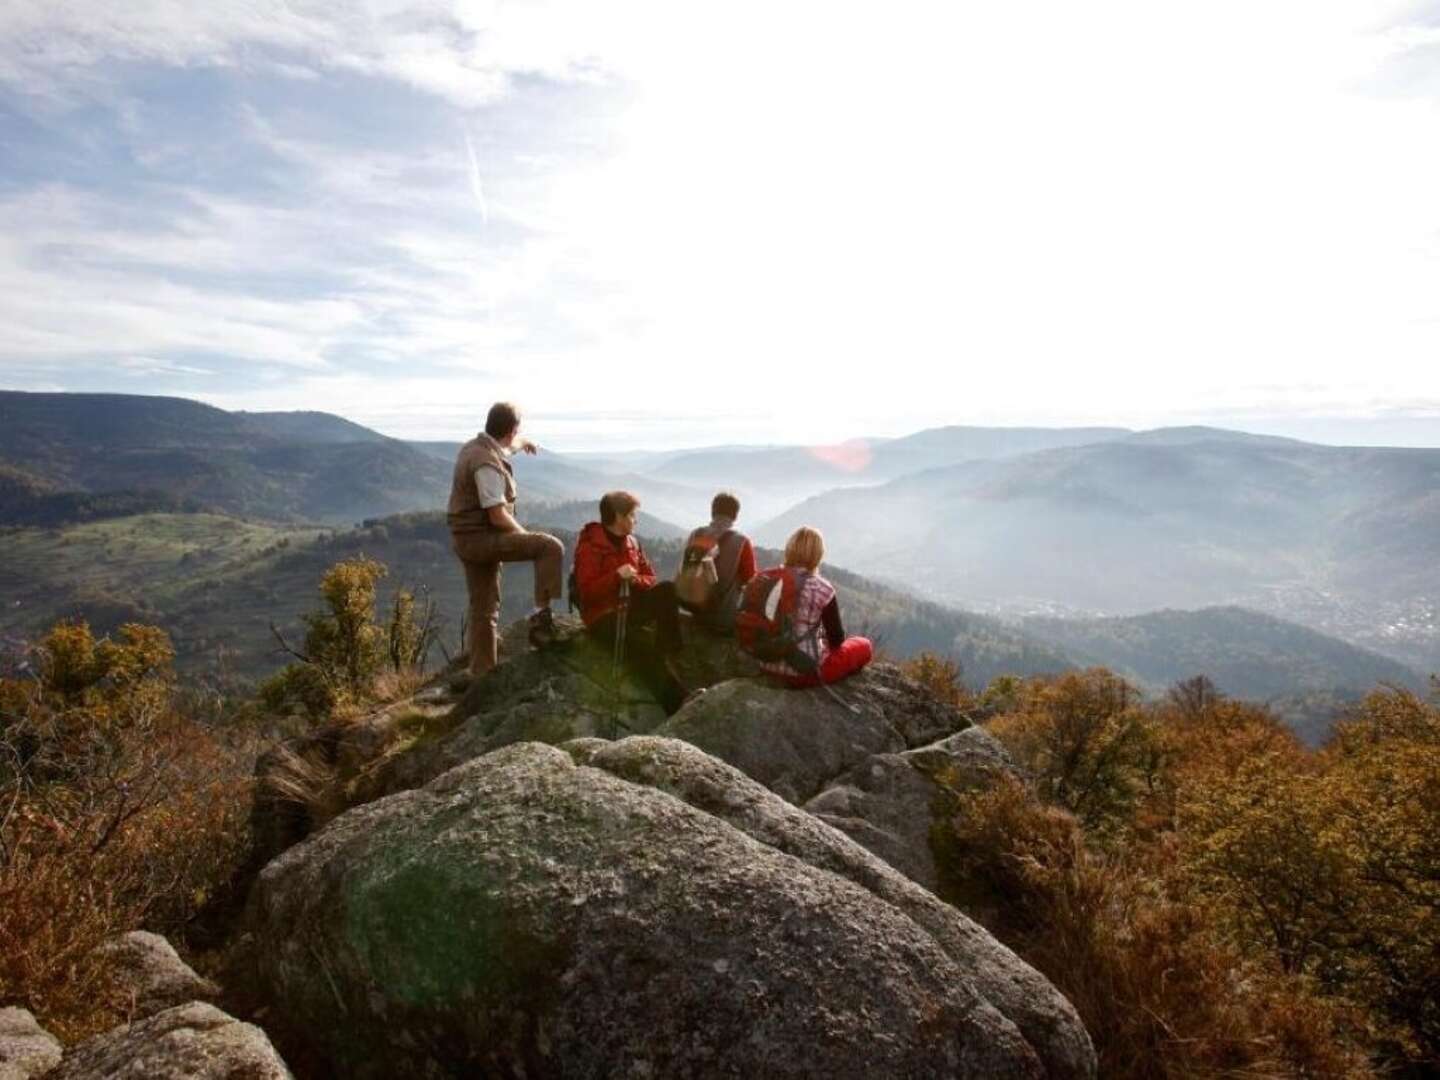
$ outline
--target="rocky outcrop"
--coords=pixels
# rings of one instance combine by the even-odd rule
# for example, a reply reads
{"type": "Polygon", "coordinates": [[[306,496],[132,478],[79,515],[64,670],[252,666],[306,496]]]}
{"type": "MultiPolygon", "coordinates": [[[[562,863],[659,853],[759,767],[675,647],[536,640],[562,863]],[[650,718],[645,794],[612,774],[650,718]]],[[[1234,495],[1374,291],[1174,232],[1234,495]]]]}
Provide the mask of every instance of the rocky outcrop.
{"type": "Polygon", "coordinates": [[[889,664],[876,664],[833,688],[834,696],[823,689],[791,690],[764,679],[731,679],[686,704],[654,733],[684,740],[729,763],[792,802],[803,804],[835,780],[879,754],[896,754],[934,741],[969,726],[969,721],[956,710],[936,701],[889,664]]]}
{"type": "Polygon", "coordinates": [[[209,1004],[196,1002],[165,1010],[153,1016],[87,1040],[66,1053],[59,1067],[44,1075],[47,1080],[242,1080],[290,1080],[291,1075],[260,1028],[236,1020],[209,1004]]]}
{"type": "Polygon", "coordinates": [[[903,753],[874,755],[804,804],[804,809],[847,835],[927,889],[936,891],[939,877],[932,842],[932,831],[937,823],[955,811],[957,794],[989,786],[1001,775],[1020,776],[1020,771],[1001,744],[983,728],[968,728],[936,743],[903,753]]]}
{"type": "Polygon", "coordinates": [[[795,807],[730,766],[678,740],[648,737],[595,746],[587,743],[566,744],[573,757],[635,783],[655,787],[729,823],[764,844],[813,866],[855,882],[923,927],[966,972],[981,994],[1020,1029],[1053,1076],[1081,1077],[1093,1074],[1094,1058],[1089,1039],[1071,1005],[1045,978],[1021,961],[980,926],[804,810],[795,807]]]}
{"type": "Polygon", "coordinates": [[[183,961],[165,937],[145,931],[132,931],[109,941],[95,951],[115,985],[130,1005],[132,1018],[143,1018],[178,1005],[196,1001],[209,1001],[220,997],[220,987],[200,976],[183,961]]]}
{"type": "Polygon", "coordinates": [[[412,699],[271,750],[259,757],[252,829],[256,846],[255,869],[348,807],[421,786],[454,767],[515,742],[558,744],[581,738],[613,738],[656,732],[685,739],[728,761],[794,802],[803,802],[877,753],[898,753],[944,737],[969,725],[963,714],[932,699],[891,665],[879,664],[834,688],[845,704],[823,690],[793,691],[757,675],[756,664],[728,638],[691,628],[676,663],[689,688],[706,689],[669,718],[643,684],[623,673],[617,685],[611,678],[613,656],[587,637],[578,618],[557,616],[557,643],[539,651],[525,643],[526,621],[514,622],[501,637],[502,664],[483,677],[442,676],[412,699]]]}
{"type": "Polygon", "coordinates": [[[1084,1031],[1059,993],[979,928],[839,833],[716,760],[673,740],[631,738],[607,747],[586,739],[570,744],[576,756],[535,742],[509,746],[453,769],[427,786],[353,809],[266,867],[248,912],[258,977],[278,1008],[347,1076],[476,1074],[578,1076],[1090,1076],[1095,1066],[1084,1031]]]}
{"type": "Polygon", "coordinates": [[[40,1027],[28,1010],[12,1007],[0,1008],[0,1080],[30,1080],[45,1073],[60,1062],[62,1051],[59,1041],[40,1027]]]}
{"type": "MultiPolygon", "coordinates": [[[[527,625],[523,620],[511,625],[502,637],[502,655],[509,657],[485,677],[469,680],[444,725],[438,725],[434,735],[388,753],[363,774],[349,798],[352,805],[420,786],[460,764],[512,743],[530,741],[555,745],[582,737],[614,738],[653,731],[666,721],[666,713],[647,688],[623,670],[618,684],[611,679],[614,656],[587,637],[579,620],[568,616],[556,617],[557,644],[543,650],[531,650],[525,641],[527,625]]],[[[689,628],[677,666],[688,687],[700,688],[757,671],[756,664],[736,648],[734,640],[689,628]]]]}

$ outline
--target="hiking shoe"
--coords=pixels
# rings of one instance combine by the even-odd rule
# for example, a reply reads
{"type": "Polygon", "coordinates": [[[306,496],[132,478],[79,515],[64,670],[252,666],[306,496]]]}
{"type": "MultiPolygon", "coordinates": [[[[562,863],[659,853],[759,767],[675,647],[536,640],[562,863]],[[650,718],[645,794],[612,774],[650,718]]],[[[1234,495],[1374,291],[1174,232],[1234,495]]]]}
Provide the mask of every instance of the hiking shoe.
{"type": "Polygon", "coordinates": [[[551,645],[557,640],[557,633],[552,612],[548,607],[534,613],[529,617],[528,640],[532,647],[538,649],[551,645]]]}

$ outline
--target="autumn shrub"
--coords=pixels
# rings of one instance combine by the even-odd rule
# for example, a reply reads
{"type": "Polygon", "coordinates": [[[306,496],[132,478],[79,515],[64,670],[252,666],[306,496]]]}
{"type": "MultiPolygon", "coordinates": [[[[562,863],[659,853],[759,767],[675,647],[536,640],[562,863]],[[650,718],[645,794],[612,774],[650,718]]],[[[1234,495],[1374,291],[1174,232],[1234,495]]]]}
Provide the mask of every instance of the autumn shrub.
{"type": "Polygon", "coordinates": [[[989,723],[989,729],[1033,776],[1043,797],[1075,813],[1090,830],[1103,833],[1124,825],[1140,792],[1137,783],[1137,767],[1153,736],[1139,693],[1122,678],[1100,668],[1029,679],[1011,685],[1007,710],[989,723]]]}
{"type": "Polygon", "coordinates": [[[1284,970],[1305,974],[1328,994],[1360,1003],[1369,1009],[1388,1059],[1415,1069],[1440,1069],[1440,710],[1407,691],[1384,689],[1369,695],[1319,755],[1276,744],[1233,764],[1223,758],[1193,767],[1181,781],[1179,810],[1184,859],[1194,894],[1210,904],[1229,933],[1243,946],[1272,955],[1284,970]]]}
{"type": "Polygon", "coordinates": [[[297,710],[312,721],[318,722],[331,715],[340,701],[336,686],[317,665],[306,663],[291,663],[261,683],[256,693],[262,706],[270,712],[278,714],[297,710]]]}
{"type": "Polygon", "coordinates": [[[323,607],[302,617],[306,631],[301,649],[289,649],[297,660],[260,685],[259,701],[273,713],[298,710],[316,722],[349,712],[368,702],[387,699],[417,685],[437,632],[436,608],[427,595],[419,602],[411,590],[397,590],[383,626],[376,622],[377,583],[388,573],[383,563],[361,556],[334,563],[323,575],[319,586],[323,607]]]}
{"type": "Polygon", "coordinates": [[[95,639],[86,623],[60,623],[36,645],[32,677],[0,678],[0,1000],[24,1005],[67,1042],[123,1020],[127,1002],[109,990],[91,952],[102,940],[139,926],[177,937],[225,889],[247,846],[248,778],[253,748],[242,734],[216,732],[174,709],[173,653],[166,635],[152,627],[125,625],[113,639],[95,639]]]}
{"type": "Polygon", "coordinates": [[[954,660],[926,650],[900,664],[902,672],[921,686],[923,690],[938,701],[968,711],[976,706],[976,698],[963,683],[961,666],[954,660]]]}
{"type": "Polygon", "coordinates": [[[1354,1032],[1358,1022],[1348,1009],[1313,994],[1304,980],[1250,961],[1215,934],[1207,911],[1176,890],[1173,852],[1164,847],[1122,853],[1093,847],[1074,813],[1039,799],[1021,782],[1007,779],[984,791],[959,794],[957,812],[936,831],[943,895],[981,920],[1054,983],[1075,1006],[1095,1042],[1101,1076],[1121,1078],[1255,1076],[1361,1077],[1372,1075],[1354,1032]]]}

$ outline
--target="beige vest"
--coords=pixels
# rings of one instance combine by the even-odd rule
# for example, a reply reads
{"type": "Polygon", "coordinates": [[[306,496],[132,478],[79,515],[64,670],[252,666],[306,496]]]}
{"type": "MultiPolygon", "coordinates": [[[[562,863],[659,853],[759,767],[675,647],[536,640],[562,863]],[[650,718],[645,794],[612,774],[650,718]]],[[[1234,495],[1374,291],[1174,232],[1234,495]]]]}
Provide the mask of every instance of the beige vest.
{"type": "Polygon", "coordinates": [[[502,448],[491,436],[483,432],[461,447],[455,465],[447,515],[448,525],[452,532],[478,532],[493,529],[487,511],[481,507],[474,472],[481,467],[495,468],[505,480],[505,506],[514,515],[517,492],[512,468],[502,448]]]}

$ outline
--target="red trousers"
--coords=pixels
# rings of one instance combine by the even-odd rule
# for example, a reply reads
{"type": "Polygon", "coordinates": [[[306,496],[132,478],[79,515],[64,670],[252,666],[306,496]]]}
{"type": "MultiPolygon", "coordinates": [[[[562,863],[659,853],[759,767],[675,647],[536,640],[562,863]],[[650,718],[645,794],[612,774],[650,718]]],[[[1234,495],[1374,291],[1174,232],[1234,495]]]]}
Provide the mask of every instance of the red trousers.
{"type": "Polygon", "coordinates": [[[787,680],[790,686],[797,688],[816,686],[822,682],[829,684],[843,679],[863,669],[873,658],[873,646],[868,638],[857,636],[848,637],[838,648],[832,649],[822,663],[818,673],[791,677],[787,680]]]}

